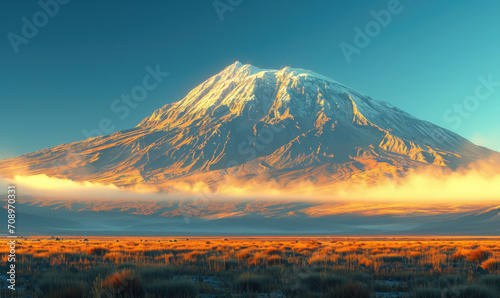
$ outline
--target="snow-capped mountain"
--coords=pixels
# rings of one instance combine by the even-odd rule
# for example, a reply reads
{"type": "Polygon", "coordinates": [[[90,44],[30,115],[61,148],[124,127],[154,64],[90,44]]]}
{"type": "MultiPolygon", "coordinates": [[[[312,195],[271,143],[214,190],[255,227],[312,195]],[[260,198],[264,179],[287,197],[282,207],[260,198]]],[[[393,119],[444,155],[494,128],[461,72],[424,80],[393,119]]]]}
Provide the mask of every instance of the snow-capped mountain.
{"type": "Polygon", "coordinates": [[[116,184],[124,186],[145,183],[161,186],[169,181],[211,182],[229,175],[243,181],[256,178],[272,179],[280,183],[305,180],[315,183],[326,184],[349,180],[374,180],[384,177],[402,176],[413,168],[428,166],[455,168],[473,161],[487,158],[498,153],[475,145],[458,135],[431,123],[420,120],[385,102],[375,100],[331,79],[307,70],[290,68],[278,70],[265,70],[236,62],[198,86],[181,100],[160,108],[132,129],[37,151],[0,162],[0,176],[44,174],[55,177],[116,184]]]}

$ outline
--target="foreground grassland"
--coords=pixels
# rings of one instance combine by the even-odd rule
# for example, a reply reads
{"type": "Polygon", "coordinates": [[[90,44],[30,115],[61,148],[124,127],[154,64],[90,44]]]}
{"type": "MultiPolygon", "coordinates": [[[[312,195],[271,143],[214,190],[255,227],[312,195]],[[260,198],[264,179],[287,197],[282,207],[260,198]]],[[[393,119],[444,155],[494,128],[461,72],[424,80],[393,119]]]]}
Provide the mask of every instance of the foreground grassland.
{"type": "Polygon", "coordinates": [[[8,249],[7,240],[2,240],[1,249],[3,260],[1,297],[118,297],[500,297],[500,238],[465,239],[407,238],[292,238],[77,238],[73,237],[49,238],[30,237],[19,239],[17,250],[17,279],[15,292],[6,289],[7,253],[8,249]]]}

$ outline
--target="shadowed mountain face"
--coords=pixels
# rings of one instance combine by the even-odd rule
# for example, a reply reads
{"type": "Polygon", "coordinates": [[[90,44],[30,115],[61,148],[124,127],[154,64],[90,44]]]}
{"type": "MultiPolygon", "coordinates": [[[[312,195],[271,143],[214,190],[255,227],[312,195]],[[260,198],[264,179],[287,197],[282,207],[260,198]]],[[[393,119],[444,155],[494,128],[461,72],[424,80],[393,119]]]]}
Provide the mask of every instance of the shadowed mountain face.
{"type": "Polygon", "coordinates": [[[197,182],[202,181],[211,184],[228,176],[244,181],[256,178],[271,179],[283,185],[291,182],[306,181],[321,185],[344,181],[370,181],[385,177],[403,177],[409,170],[424,166],[455,168],[497,153],[475,145],[454,133],[428,122],[420,120],[384,102],[375,100],[321,75],[301,69],[263,70],[236,62],[198,86],[181,100],[158,109],[134,128],[107,135],[42,150],[0,162],[0,175],[6,177],[41,174],[80,181],[88,181],[127,186],[145,183],[161,187],[173,181],[197,182]]]}

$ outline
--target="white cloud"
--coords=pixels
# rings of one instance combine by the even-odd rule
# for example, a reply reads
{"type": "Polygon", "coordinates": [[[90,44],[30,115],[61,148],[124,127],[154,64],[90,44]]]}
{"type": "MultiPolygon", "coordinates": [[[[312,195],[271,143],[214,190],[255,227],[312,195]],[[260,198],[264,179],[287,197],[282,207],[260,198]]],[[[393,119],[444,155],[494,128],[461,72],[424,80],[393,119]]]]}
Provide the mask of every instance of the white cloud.
{"type": "Polygon", "coordinates": [[[413,173],[401,180],[388,179],[375,184],[351,183],[343,183],[319,187],[310,183],[291,183],[285,189],[276,184],[257,178],[253,180],[243,182],[233,179],[219,184],[214,190],[214,185],[209,186],[201,182],[193,184],[176,182],[169,185],[162,185],[163,189],[169,189],[169,193],[161,193],[155,188],[150,185],[138,185],[132,188],[122,188],[112,185],[87,182],[79,182],[40,175],[32,176],[17,176],[12,180],[2,182],[17,184],[18,193],[38,198],[73,200],[88,200],[97,199],[164,200],[200,197],[209,200],[269,200],[351,202],[424,203],[428,204],[451,203],[464,203],[498,202],[500,191],[500,168],[499,163],[492,161],[484,161],[456,171],[435,167],[430,167],[413,173]]]}

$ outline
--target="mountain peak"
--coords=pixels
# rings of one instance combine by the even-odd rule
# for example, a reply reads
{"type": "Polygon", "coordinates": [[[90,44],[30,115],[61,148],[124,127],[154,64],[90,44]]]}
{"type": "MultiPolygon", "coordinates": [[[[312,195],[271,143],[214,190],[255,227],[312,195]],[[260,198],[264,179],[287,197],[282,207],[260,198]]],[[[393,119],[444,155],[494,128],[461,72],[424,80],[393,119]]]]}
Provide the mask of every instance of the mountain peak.
{"type": "Polygon", "coordinates": [[[312,71],[300,68],[295,68],[287,66],[276,72],[281,75],[285,76],[298,77],[303,76],[307,78],[308,76],[316,78],[325,81],[333,83],[344,86],[344,85],[331,78],[312,71]]]}
{"type": "Polygon", "coordinates": [[[321,173],[323,181],[338,181],[355,177],[362,172],[373,179],[386,175],[401,175],[410,169],[424,165],[454,167],[490,155],[491,151],[476,146],[457,135],[426,121],[422,121],[384,102],[372,99],[327,77],[305,69],[286,67],[279,70],[262,69],[236,61],[192,90],[181,100],[167,105],[147,117],[134,129],[47,149],[41,153],[28,154],[0,165],[0,174],[15,175],[19,164],[26,164],[26,173],[44,173],[73,179],[125,185],[146,182],[162,184],[168,180],[192,177],[213,171],[221,177],[230,172],[243,179],[258,173],[286,181],[308,176],[309,171],[321,173]],[[70,162],[60,167],[53,167],[54,160],[70,162]],[[70,157],[77,154],[78,159],[70,157]]]}
{"type": "Polygon", "coordinates": [[[234,73],[234,72],[239,70],[243,65],[241,62],[237,61],[235,61],[235,62],[227,66],[222,72],[225,73],[234,73]]]}
{"type": "Polygon", "coordinates": [[[331,78],[309,70],[301,68],[297,68],[289,66],[285,66],[278,70],[276,69],[262,69],[254,66],[250,64],[243,64],[239,61],[235,61],[234,63],[230,65],[223,69],[220,73],[215,76],[225,80],[230,80],[236,78],[240,79],[246,77],[256,75],[261,78],[268,76],[280,77],[284,79],[298,79],[303,78],[307,80],[308,77],[315,78],[320,80],[338,85],[346,88],[350,88],[331,78]]]}

